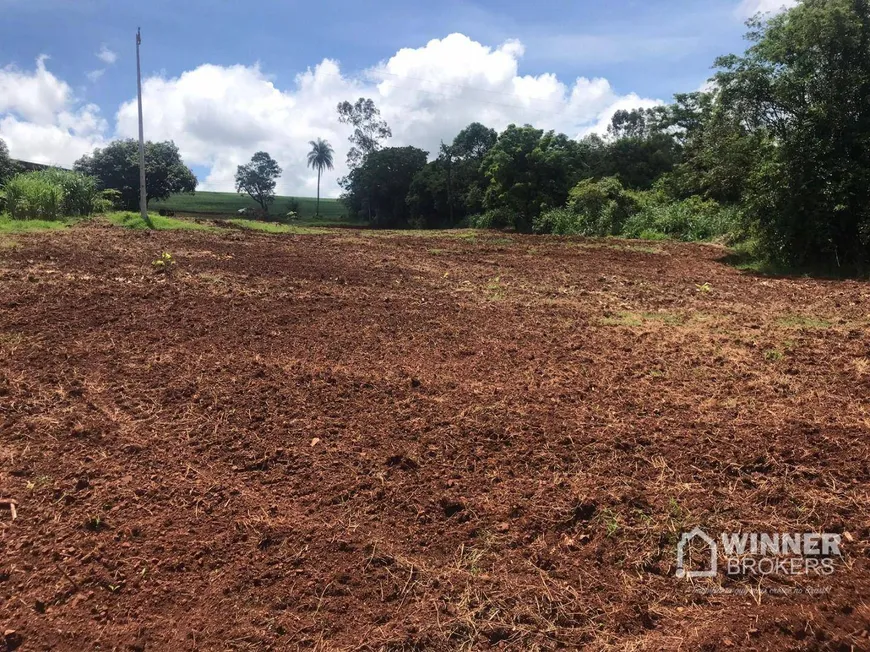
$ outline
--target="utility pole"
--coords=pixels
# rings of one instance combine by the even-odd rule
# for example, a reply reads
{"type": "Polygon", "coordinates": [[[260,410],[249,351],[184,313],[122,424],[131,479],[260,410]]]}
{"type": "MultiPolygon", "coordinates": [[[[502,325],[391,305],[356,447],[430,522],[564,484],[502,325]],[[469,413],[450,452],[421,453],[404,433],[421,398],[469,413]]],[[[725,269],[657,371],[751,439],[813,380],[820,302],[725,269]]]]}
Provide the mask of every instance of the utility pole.
{"type": "Polygon", "coordinates": [[[150,227],[152,226],[147,213],[146,181],[145,162],[144,135],[142,93],[140,53],[141,37],[141,29],[138,29],[136,39],[137,69],[138,103],[139,139],[140,188],[140,210],[143,221],[150,227]]]}

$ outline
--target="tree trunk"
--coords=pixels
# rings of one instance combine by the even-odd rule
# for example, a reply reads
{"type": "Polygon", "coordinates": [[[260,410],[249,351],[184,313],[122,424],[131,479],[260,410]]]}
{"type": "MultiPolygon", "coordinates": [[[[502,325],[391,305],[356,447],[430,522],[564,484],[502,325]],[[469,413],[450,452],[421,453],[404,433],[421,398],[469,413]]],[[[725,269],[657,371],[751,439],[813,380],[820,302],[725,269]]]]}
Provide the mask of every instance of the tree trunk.
{"type": "Polygon", "coordinates": [[[318,178],[317,191],[316,212],[316,216],[319,217],[319,210],[320,192],[321,170],[322,169],[318,168],[318,178]]]}

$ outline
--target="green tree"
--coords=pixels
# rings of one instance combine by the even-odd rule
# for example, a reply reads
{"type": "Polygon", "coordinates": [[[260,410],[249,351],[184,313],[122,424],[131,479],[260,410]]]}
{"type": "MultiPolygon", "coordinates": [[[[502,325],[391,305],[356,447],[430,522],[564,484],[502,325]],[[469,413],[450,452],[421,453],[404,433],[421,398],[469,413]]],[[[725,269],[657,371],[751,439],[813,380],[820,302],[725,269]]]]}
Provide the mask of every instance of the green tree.
{"type": "Polygon", "coordinates": [[[604,145],[600,156],[596,157],[596,166],[591,176],[596,178],[615,176],[628,188],[647,189],[662,175],[671,171],[680,158],[680,144],[671,126],[671,106],[657,106],[652,108],[615,111],[608,129],[608,140],[604,145]]]}
{"type": "Polygon", "coordinates": [[[452,226],[449,219],[450,210],[449,203],[451,199],[448,190],[447,166],[440,157],[434,161],[428,163],[415,174],[409,187],[407,198],[410,222],[416,228],[436,228],[444,226],[452,226]]]}
{"type": "Polygon", "coordinates": [[[406,200],[414,177],[427,164],[427,152],[414,147],[392,147],[372,152],[367,156],[361,165],[350,172],[345,183],[346,191],[342,198],[350,214],[369,219],[372,226],[383,227],[401,227],[409,224],[410,210],[406,200]]]}
{"type": "Polygon", "coordinates": [[[348,139],[352,146],[347,155],[347,165],[350,170],[359,166],[369,154],[379,149],[381,141],[391,137],[392,133],[388,125],[380,116],[380,112],[371,99],[360,98],[353,104],[347,101],[338,104],[337,109],[340,123],[352,125],[354,131],[348,139]]]}
{"type": "Polygon", "coordinates": [[[3,139],[0,139],[0,187],[15,174],[15,166],[10,156],[8,148],[3,139]]]}
{"type": "Polygon", "coordinates": [[[662,179],[661,185],[673,198],[682,199],[698,195],[726,204],[736,204],[742,202],[749,182],[749,176],[756,163],[757,157],[762,153],[765,139],[757,132],[750,132],[742,121],[729,109],[717,101],[703,117],[703,123],[686,133],[682,162],[675,166],[673,172],[662,179]]]}
{"type": "Polygon", "coordinates": [[[496,143],[498,136],[496,131],[477,122],[473,122],[458,133],[451,146],[453,155],[458,159],[464,161],[471,160],[480,163],[496,143]]]}
{"type": "Polygon", "coordinates": [[[645,139],[663,132],[668,119],[668,108],[663,106],[643,109],[639,108],[628,110],[619,110],[615,112],[608,127],[608,134],[612,139],[617,140],[624,138],[645,139]]]}
{"type": "Polygon", "coordinates": [[[544,210],[564,205],[570,188],[577,180],[584,165],[578,143],[561,134],[550,132],[545,133],[528,125],[521,127],[512,124],[502,133],[483,161],[482,168],[489,183],[485,197],[485,205],[487,209],[505,212],[518,230],[529,231],[536,217],[544,210]]]}
{"type": "MultiPolygon", "coordinates": [[[[75,171],[95,177],[102,189],[114,189],[120,193],[123,206],[129,210],[136,210],[139,205],[140,182],[138,141],[131,139],[113,141],[104,148],[98,149],[75,162],[74,167],[75,171]]],[[[177,146],[171,141],[165,142],[145,142],[146,200],[157,199],[165,199],[176,193],[194,192],[198,181],[192,171],[183,163],[177,146]]]]}
{"type": "Polygon", "coordinates": [[[438,158],[428,164],[417,174],[412,182],[407,199],[410,209],[412,223],[419,228],[439,228],[456,226],[471,214],[480,213],[483,208],[483,198],[487,183],[480,164],[497,140],[497,133],[479,123],[473,123],[460,131],[451,144],[441,143],[438,158]]]}
{"type": "Polygon", "coordinates": [[[307,162],[308,166],[317,170],[318,177],[317,192],[316,215],[319,215],[320,185],[322,173],[325,169],[332,170],[334,166],[333,161],[334,150],[328,142],[319,138],[315,141],[310,141],[311,149],[307,157],[307,162]]]}
{"type": "Polygon", "coordinates": [[[764,246],[774,258],[792,264],[819,264],[839,267],[866,268],[870,262],[870,124],[870,17],[867,0],[804,0],[789,11],[766,20],[757,17],[750,22],[747,38],[752,44],[742,56],[730,55],[716,60],[720,109],[752,137],[752,160],[743,197],[746,208],[759,227],[764,246]]]}
{"type": "Polygon", "coordinates": [[[644,137],[627,136],[608,143],[600,159],[594,176],[599,177],[615,176],[628,188],[642,190],[650,188],[659,177],[671,171],[680,159],[679,148],[673,136],[663,133],[654,133],[644,137]]]}
{"type": "Polygon", "coordinates": [[[267,152],[258,152],[253,155],[250,163],[238,166],[235,178],[236,189],[239,194],[248,194],[253,200],[259,204],[264,213],[268,214],[269,207],[275,198],[276,179],[281,176],[282,170],[276,161],[267,152]]]}

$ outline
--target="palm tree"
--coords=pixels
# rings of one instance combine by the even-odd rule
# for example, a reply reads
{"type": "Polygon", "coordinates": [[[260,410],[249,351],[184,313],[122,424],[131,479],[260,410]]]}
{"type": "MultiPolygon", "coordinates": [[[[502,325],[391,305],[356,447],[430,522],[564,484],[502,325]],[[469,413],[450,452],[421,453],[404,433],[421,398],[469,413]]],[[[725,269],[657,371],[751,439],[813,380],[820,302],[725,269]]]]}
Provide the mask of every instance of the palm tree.
{"type": "Polygon", "coordinates": [[[333,170],[333,157],[334,151],[329,142],[319,138],[315,141],[309,141],[312,148],[307,157],[308,166],[316,169],[318,173],[317,200],[316,213],[319,217],[320,184],[322,172],[326,169],[333,170]]]}

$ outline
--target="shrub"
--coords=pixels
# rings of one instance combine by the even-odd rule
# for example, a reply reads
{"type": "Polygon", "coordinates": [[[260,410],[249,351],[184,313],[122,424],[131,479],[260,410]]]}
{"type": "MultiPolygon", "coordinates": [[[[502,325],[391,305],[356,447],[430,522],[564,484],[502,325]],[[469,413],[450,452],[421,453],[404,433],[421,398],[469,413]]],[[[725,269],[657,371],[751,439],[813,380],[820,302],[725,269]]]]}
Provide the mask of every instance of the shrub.
{"type": "Polygon", "coordinates": [[[478,229],[502,229],[510,226],[514,226],[515,222],[514,217],[504,210],[490,210],[480,214],[468,216],[467,221],[469,228],[478,229]]]}
{"type": "Polygon", "coordinates": [[[576,225],[578,221],[578,216],[573,210],[566,208],[558,208],[543,212],[533,220],[533,231],[536,233],[553,233],[558,234],[575,233],[576,225]]]}
{"type": "Polygon", "coordinates": [[[577,225],[579,234],[600,236],[619,235],[625,222],[638,208],[634,195],[624,189],[620,181],[615,177],[608,177],[598,180],[584,180],[577,184],[569,193],[569,207],[581,218],[577,225]]]}
{"type": "Polygon", "coordinates": [[[635,194],[625,189],[616,177],[607,177],[599,180],[585,179],[578,183],[569,193],[568,208],[552,209],[541,214],[533,223],[533,230],[538,233],[551,233],[565,235],[577,235],[598,236],[619,235],[627,219],[640,209],[635,194]]]}
{"type": "Polygon", "coordinates": [[[63,217],[63,189],[40,173],[36,172],[16,175],[5,186],[9,214],[15,220],[57,220],[63,217]]]}
{"type": "Polygon", "coordinates": [[[99,194],[97,202],[98,207],[95,212],[100,212],[117,211],[123,209],[123,197],[121,192],[115,189],[104,189],[99,194]]]}
{"type": "Polygon", "coordinates": [[[709,240],[715,238],[725,238],[732,241],[738,239],[743,235],[742,217],[737,207],[723,206],[712,200],[705,200],[696,196],[683,200],[671,200],[659,193],[644,193],[639,202],[640,210],[629,218],[624,225],[623,234],[628,237],[637,237],[647,239],[657,239],[661,237],[668,237],[691,241],[709,240]]]}

